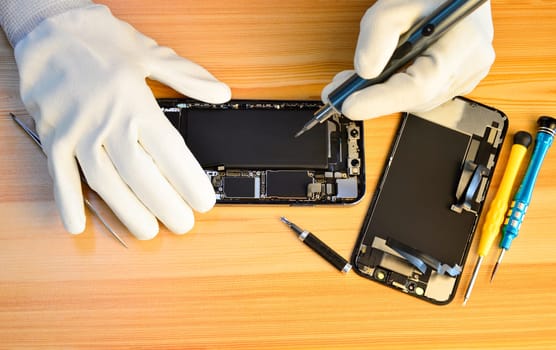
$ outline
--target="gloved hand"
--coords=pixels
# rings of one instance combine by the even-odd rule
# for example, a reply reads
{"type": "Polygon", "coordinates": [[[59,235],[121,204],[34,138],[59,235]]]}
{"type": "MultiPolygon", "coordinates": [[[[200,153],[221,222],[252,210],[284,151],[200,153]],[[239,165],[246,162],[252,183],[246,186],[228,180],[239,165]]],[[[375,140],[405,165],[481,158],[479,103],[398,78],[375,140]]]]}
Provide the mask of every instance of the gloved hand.
{"type": "Polygon", "coordinates": [[[85,7],[71,10],[45,20],[15,45],[15,55],[20,75],[20,91],[23,102],[34,119],[45,152],[48,158],[48,167],[54,183],[55,198],[65,227],[71,233],[83,232],[85,225],[85,217],[78,163],[92,189],[96,191],[131,232],[139,239],[150,239],[158,233],[157,218],[175,233],[184,233],[192,228],[194,221],[193,210],[204,212],[212,208],[215,202],[215,194],[209,180],[179,134],[160,110],[145,80],[148,77],[159,81],[190,97],[212,103],[222,103],[230,99],[230,89],[198,65],[182,58],[169,48],[158,46],[156,42],[138,32],[128,24],[115,18],[106,6],[90,5],[85,7]]]}
{"type": "MultiPolygon", "coordinates": [[[[420,56],[404,71],[395,74],[383,83],[374,85],[354,93],[346,99],[342,107],[342,113],[353,120],[361,120],[403,111],[418,112],[429,110],[456,96],[468,93],[487,75],[494,61],[495,55],[492,43],[493,37],[493,26],[491,17],[490,2],[486,3],[458,23],[420,56]]],[[[363,15],[355,56],[355,71],[363,78],[370,79],[379,75],[389,60],[397,45],[400,36],[408,30],[418,21],[429,14],[446,0],[379,0],[363,15]]],[[[328,102],[328,94],[355,72],[350,70],[339,73],[322,91],[322,100],[328,102]]]]}

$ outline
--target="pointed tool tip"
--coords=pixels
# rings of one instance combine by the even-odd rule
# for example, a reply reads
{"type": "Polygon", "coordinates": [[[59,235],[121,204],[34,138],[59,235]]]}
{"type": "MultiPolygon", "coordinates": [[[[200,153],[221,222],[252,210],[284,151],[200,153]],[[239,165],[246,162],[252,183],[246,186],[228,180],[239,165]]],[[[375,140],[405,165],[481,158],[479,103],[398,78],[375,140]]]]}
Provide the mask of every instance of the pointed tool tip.
{"type": "Polygon", "coordinates": [[[496,273],[499,266],[499,263],[496,263],[493,269],[490,279],[490,283],[492,283],[494,279],[496,273]]]}
{"type": "Polygon", "coordinates": [[[15,115],[15,114],[10,112],[9,114],[13,121],[15,121],[18,125],[19,123],[21,127],[22,126],[22,122],[20,118],[15,115]]]}
{"type": "Polygon", "coordinates": [[[502,249],[493,269],[490,280],[490,283],[492,283],[494,279],[496,273],[504,257],[506,250],[507,249],[502,249]]]}
{"type": "Polygon", "coordinates": [[[303,133],[307,130],[303,129],[301,130],[294,135],[294,138],[297,138],[303,134],[303,133]]]}

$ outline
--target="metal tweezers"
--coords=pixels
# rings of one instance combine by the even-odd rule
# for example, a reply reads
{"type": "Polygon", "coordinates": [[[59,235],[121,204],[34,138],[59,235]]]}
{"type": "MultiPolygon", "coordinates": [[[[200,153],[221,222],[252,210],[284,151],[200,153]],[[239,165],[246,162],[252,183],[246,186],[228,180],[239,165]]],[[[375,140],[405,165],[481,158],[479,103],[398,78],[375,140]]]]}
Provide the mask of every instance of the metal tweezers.
{"type": "MultiPolygon", "coordinates": [[[[91,212],[95,216],[99,219],[102,224],[110,233],[117,240],[125,247],[128,248],[128,246],[122,238],[112,229],[108,223],[102,216],[98,210],[93,206],[87,198],[84,198],[84,202],[91,212]]],[[[27,133],[38,146],[42,149],[42,145],[39,136],[20,119],[14,114],[10,112],[10,115],[15,122],[27,133]]],[[[80,174],[82,183],[87,184],[86,180],[82,174],[80,174]]]]}

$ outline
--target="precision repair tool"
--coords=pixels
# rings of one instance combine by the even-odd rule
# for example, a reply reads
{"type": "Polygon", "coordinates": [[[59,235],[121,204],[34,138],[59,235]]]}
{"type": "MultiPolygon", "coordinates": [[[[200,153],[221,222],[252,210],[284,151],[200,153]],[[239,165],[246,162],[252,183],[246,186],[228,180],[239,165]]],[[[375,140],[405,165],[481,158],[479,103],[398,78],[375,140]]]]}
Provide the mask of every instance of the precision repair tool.
{"type": "Polygon", "coordinates": [[[508,209],[509,204],[513,187],[523,160],[532,141],[532,135],[524,131],[519,131],[514,136],[510,154],[500,185],[486,215],[485,221],[482,227],[478,250],[478,256],[476,264],[464,298],[463,305],[466,304],[470,296],[484,257],[487,256],[493,243],[498,235],[508,209]]]}
{"type": "Polygon", "coordinates": [[[377,77],[370,79],[364,79],[355,73],[342,84],[328,95],[329,103],[320,108],[294,137],[298,137],[318,124],[322,123],[335,114],[340,114],[345,100],[353,93],[372,85],[384,82],[394,74],[402,69],[434,43],[453,26],[483,4],[487,0],[453,0],[445,2],[428,16],[419,21],[399,39],[398,45],[382,72],[377,77]]]}
{"type": "Polygon", "coordinates": [[[281,217],[281,221],[287,225],[297,234],[299,239],[340,271],[346,273],[350,271],[352,267],[352,265],[348,263],[348,261],[342,257],[314,235],[311,233],[302,229],[284,217],[281,217]]]}
{"type": "Polygon", "coordinates": [[[542,116],[537,120],[538,130],[535,141],[535,146],[533,150],[529,164],[523,179],[511,205],[506,220],[502,229],[502,237],[499,246],[502,250],[496,263],[491,276],[491,283],[493,279],[506,251],[510,248],[512,241],[518,236],[519,230],[531,200],[533,191],[541,166],[546,155],[553,142],[556,131],[556,119],[548,116],[542,116]]]}
{"type": "MultiPolygon", "coordinates": [[[[107,222],[101,215],[99,211],[92,205],[88,199],[84,198],[84,203],[89,209],[93,215],[97,217],[105,228],[110,232],[112,236],[120,242],[124,247],[128,248],[128,246],[125,242],[110,226],[107,222]]],[[[39,136],[13,113],[10,113],[10,115],[17,125],[21,127],[33,140],[41,149],[42,145],[39,136]]],[[[81,181],[86,184],[87,183],[85,179],[81,173],[81,181]]]]}

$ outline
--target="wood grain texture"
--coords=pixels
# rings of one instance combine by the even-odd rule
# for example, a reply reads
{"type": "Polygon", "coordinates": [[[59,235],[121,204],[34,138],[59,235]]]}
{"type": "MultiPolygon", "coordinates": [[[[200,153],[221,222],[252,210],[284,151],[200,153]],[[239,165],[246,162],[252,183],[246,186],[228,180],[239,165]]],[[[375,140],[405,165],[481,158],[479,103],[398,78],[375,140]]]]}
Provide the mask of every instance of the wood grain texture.
{"type": "MultiPolygon", "coordinates": [[[[64,232],[54,205],[44,155],[11,121],[7,112],[25,113],[18,94],[18,77],[12,51],[4,38],[0,39],[0,282],[0,348],[203,349],[545,349],[556,348],[556,256],[554,252],[556,245],[556,150],[548,152],[521,234],[507,255],[494,284],[487,283],[496,253],[487,256],[468,306],[460,306],[476,255],[470,254],[455,302],[443,308],[427,304],[363,279],[353,273],[343,276],[299,242],[277,218],[282,215],[309,229],[346,257],[350,255],[398,121],[398,115],[388,116],[365,122],[368,189],[365,199],[358,205],[339,208],[240,207],[220,206],[205,214],[196,214],[196,227],[186,236],[175,236],[164,229],[151,241],[135,241],[94,194],[87,193],[131,246],[127,251],[105,233],[99,223],[88,214],[87,231],[75,237],[64,232]]],[[[103,0],[115,14],[158,41],[208,68],[213,74],[230,85],[236,98],[319,98],[321,88],[339,71],[350,67],[358,31],[358,22],[370,2],[362,1],[183,1],[103,0]]],[[[493,2],[497,59],[488,77],[468,96],[503,110],[510,119],[510,134],[522,129],[535,133],[538,115],[556,115],[556,3],[552,1],[503,1],[493,2]]],[[[506,142],[488,199],[492,199],[510,150],[506,142]]],[[[156,96],[176,96],[176,92],[150,81],[156,96]]]]}

